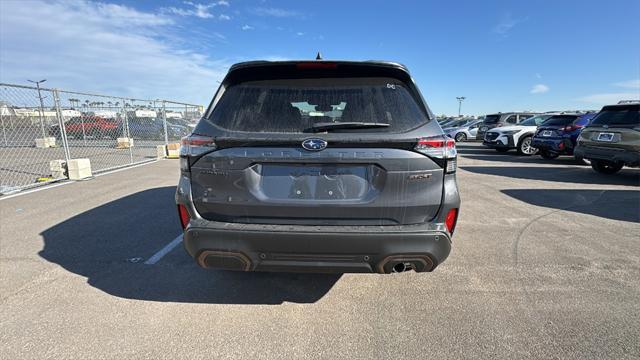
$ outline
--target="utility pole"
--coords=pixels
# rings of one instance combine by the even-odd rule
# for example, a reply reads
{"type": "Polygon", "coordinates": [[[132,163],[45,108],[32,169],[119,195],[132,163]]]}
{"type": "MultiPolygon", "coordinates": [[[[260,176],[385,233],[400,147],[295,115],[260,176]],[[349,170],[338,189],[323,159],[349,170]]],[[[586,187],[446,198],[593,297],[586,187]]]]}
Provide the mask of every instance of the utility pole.
{"type": "Polygon", "coordinates": [[[459,97],[456,97],[459,103],[459,107],[458,116],[459,118],[461,114],[461,106],[462,102],[467,98],[463,96],[459,97]]]}
{"type": "Polygon", "coordinates": [[[40,122],[41,126],[42,136],[45,139],[46,135],[44,127],[44,113],[43,98],[42,98],[40,89],[39,84],[44,82],[47,80],[45,79],[38,81],[26,80],[28,81],[36,84],[37,88],[40,105],[40,122]]]}

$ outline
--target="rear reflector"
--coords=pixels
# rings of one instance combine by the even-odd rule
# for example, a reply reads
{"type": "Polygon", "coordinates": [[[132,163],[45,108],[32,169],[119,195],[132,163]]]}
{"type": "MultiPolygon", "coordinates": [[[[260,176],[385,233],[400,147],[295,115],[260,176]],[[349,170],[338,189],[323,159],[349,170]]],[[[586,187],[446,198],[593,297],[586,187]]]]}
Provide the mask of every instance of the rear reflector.
{"type": "Polygon", "coordinates": [[[177,204],[178,210],[178,212],[181,225],[182,229],[186,228],[190,220],[190,217],[188,212],[185,206],[181,204],[177,204]]]}
{"type": "Polygon", "coordinates": [[[454,231],[457,223],[458,211],[457,207],[453,209],[449,210],[445,219],[445,224],[449,233],[453,234],[454,231]]]}

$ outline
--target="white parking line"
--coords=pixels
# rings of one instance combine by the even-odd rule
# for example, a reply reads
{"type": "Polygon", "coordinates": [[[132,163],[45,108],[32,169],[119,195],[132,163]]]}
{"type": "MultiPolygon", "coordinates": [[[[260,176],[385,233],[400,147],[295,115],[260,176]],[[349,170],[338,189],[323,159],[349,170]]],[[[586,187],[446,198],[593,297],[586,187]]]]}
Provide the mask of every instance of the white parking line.
{"type": "Polygon", "coordinates": [[[159,251],[147,260],[144,264],[148,265],[152,265],[156,263],[163,257],[172,250],[179,244],[182,242],[183,238],[183,234],[181,234],[173,240],[159,251]]]}

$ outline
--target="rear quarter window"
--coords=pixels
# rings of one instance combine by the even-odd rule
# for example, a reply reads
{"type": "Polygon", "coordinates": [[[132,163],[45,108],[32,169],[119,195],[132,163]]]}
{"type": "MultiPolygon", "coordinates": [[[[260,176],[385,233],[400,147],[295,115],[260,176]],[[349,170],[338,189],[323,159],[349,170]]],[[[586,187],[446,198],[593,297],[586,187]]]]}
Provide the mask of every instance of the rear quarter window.
{"type": "Polygon", "coordinates": [[[493,124],[498,122],[500,118],[500,115],[487,115],[484,120],[484,123],[487,124],[493,124]]]}
{"type": "Polygon", "coordinates": [[[318,123],[347,122],[387,123],[390,127],[371,129],[351,129],[342,131],[357,132],[400,132],[409,130],[421,125],[429,120],[409,88],[399,80],[388,78],[326,78],[322,79],[293,79],[245,82],[229,87],[222,96],[209,115],[203,121],[220,128],[233,131],[256,132],[300,133],[318,123]]]}

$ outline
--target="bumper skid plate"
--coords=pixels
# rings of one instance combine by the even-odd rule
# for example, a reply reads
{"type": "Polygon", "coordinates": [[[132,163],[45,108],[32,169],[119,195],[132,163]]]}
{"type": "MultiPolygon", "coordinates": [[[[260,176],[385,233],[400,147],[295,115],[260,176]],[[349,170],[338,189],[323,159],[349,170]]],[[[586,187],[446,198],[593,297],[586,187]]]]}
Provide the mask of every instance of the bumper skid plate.
{"type": "Polygon", "coordinates": [[[437,231],[403,232],[333,232],[251,231],[241,232],[215,229],[190,227],[185,231],[184,245],[188,253],[194,257],[201,267],[242,271],[268,271],[350,273],[372,272],[385,273],[396,272],[399,264],[402,269],[424,272],[432,271],[436,266],[447,258],[451,249],[450,237],[446,233],[437,231]]]}

